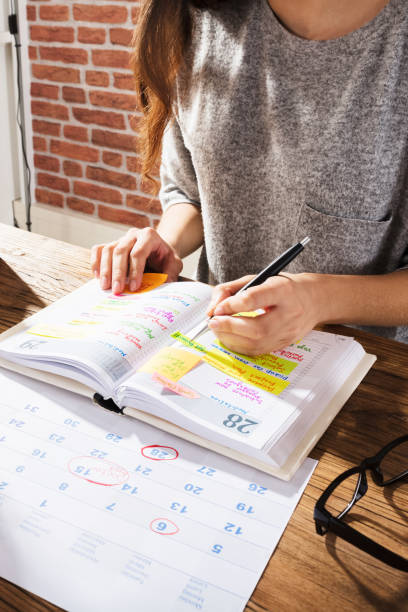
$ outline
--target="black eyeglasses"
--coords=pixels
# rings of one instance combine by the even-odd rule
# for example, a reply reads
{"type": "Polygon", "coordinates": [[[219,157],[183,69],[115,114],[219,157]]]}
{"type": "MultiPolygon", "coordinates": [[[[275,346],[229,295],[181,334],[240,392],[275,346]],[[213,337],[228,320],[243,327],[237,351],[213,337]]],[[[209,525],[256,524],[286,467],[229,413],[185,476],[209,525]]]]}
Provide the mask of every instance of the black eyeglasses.
{"type": "Polygon", "coordinates": [[[319,535],[323,535],[330,531],[376,558],[397,569],[408,572],[408,560],[377,543],[359,532],[341,520],[350,510],[365,494],[368,488],[366,471],[370,470],[374,482],[379,486],[388,486],[408,477],[408,434],[396,439],[387,445],[374,456],[363,460],[360,465],[350,469],[341,474],[331,483],[320,497],[315,506],[314,515],[316,530],[319,535]]]}

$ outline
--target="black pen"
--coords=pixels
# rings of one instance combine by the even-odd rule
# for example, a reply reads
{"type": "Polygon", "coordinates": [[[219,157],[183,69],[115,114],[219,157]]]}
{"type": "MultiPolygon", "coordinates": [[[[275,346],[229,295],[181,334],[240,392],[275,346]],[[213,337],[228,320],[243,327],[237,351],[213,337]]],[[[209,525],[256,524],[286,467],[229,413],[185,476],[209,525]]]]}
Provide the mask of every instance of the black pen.
{"type": "MultiPolygon", "coordinates": [[[[278,275],[304,248],[306,244],[310,241],[309,237],[304,238],[304,239],[288,249],[273,261],[257,275],[240,289],[239,289],[235,295],[237,295],[250,288],[264,283],[270,277],[278,275]]],[[[208,324],[212,317],[209,317],[204,321],[203,325],[191,339],[194,340],[204,333],[208,327],[208,324]]]]}

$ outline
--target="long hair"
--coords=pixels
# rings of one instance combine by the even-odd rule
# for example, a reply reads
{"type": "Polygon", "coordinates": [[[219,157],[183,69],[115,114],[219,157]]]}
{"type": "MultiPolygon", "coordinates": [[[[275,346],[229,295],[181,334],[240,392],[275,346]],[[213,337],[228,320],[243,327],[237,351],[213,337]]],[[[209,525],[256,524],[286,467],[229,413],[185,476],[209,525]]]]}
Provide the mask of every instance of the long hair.
{"type": "Polygon", "coordinates": [[[152,176],[155,164],[160,156],[162,139],[164,130],[172,115],[174,83],[185,53],[191,39],[192,26],[191,6],[201,9],[216,8],[223,0],[143,0],[133,38],[133,50],[131,62],[135,78],[136,93],[138,105],[143,114],[140,132],[140,148],[142,156],[142,175],[156,183],[152,176]]]}

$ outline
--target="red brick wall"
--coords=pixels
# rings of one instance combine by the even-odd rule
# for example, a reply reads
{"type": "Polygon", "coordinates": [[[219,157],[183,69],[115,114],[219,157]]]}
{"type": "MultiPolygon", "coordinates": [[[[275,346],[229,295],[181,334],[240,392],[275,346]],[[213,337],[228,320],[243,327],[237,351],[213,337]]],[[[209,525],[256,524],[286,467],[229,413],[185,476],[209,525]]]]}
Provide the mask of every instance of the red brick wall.
{"type": "Polygon", "coordinates": [[[151,197],[148,186],[140,180],[140,159],[137,154],[137,134],[138,114],[134,112],[135,104],[132,78],[129,66],[129,45],[138,8],[137,0],[117,0],[107,1],[93,0],[54,2],[50,0],[27,0],[30,45],[29,58],[31,69],[31,99],[35,177],[35,201],[111,221],[141,227],[154,226],[161,213],[159,202],[151,197]]]}

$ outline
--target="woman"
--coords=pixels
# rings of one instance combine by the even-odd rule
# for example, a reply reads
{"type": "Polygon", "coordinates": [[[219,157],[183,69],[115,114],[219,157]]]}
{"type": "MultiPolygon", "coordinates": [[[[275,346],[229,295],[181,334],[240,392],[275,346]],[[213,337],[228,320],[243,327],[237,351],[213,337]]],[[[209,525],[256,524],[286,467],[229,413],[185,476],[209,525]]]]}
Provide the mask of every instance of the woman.
{"type": "Polygon", "coordinates": [[[192,1],[145,0],[135,39],[134,65],[137,89],[145,115],[145,171],[148,175],[158,155],[164,129],[160,197],[165,211],[157,230],[131,230],[119,241],[93,248],[92,265],[103,286],[121,292],[128,270],[131,287],[138,287],[146,261],[156,270],[166,272],[173,281],[182,268],[180,259],[204,244],[198,271],[199,280],[221,285],[214,290],[211,327],[225,345],[241,353],[256,354],[278,349],[296,340],[321,322],[364,325],[376,332],[408,343],[408,248],[408,174],[407,153],[408,131],[408,14],[405,0],[341,0],[224,0],[192,1]],[[241,275],[255,274],[293,243],[309,235],[312,241],[284,273],[237,296],[233,295],[249,279],[241,275]],[[267,311],[257,318],[230,317],[233,313],[263,308],[267,311]]]}

